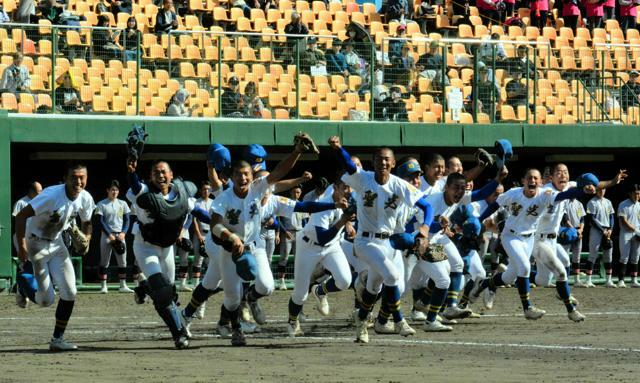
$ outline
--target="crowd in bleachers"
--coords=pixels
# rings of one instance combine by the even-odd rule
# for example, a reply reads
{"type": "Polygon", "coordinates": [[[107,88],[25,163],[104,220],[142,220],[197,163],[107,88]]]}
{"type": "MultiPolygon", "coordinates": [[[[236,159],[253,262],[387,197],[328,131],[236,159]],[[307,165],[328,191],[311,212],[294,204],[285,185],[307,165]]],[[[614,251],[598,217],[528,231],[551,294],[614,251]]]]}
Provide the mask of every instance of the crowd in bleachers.
{"type": "Polygon", "coordinates": [[[636,69],[640,69],[640,34],[636,28],[635,3],[624,0],[611,1],[547,0],[483,0],[412,3],[406,0],[389,0],[379,11],[373,3],[358,4],[352,1],[258,0],[153,0],[129,1],[105,0],[2,0],[0,39],[3,55],[0,64],[3,109],[20,112],[100,113],[218,117],[346,119],[407,120],[413,122],[453,122],[446,96],[456,87],[463,95],[464,105],[458,117],[461,122],[514,121],[538,123],[576,123],[614,116],[626,124],[640,122],[639,84],[636,69]],[[442,43],[437,40],[457,37],[464,40],[442,43]]]}

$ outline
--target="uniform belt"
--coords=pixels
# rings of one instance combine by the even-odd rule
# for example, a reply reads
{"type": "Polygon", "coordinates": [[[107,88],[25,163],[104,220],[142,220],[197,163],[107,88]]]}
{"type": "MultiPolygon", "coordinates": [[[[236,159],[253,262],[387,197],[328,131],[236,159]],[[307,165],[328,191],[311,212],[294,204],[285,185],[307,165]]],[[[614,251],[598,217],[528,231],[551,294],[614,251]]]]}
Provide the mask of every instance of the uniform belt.
{"type": "Polygon", "coordinates": [[[515,231],[510,229],[509,232],[515,235],[521,236],[525,238],[528,238],[532,236],[534,234],[532,233],[526,234],[522,234],[518,233],[515,231]]]}
{"type": "Polygon", "coordinates": [[[302,237],[303,241],[304,241],[313,245],[321,247],[327,247],[327,245],[323,245],[316,242],[312,240],[305,235],[305,236],[302,237]]]}
{"type": "Polygon", "coordinates": [[[539,234],[539,237],[542,239],[555,239],[557,238],[557,234],[555,233],[552,233],[548,234],[539,234]]]}
{"type": "Polygon", "coordinates": [[[40,237],[34,234],[31,234],[31,238],[45,241],[52,242],[53,240],[51,239],[40,237]]]}
{"type": "Polygon", "coordinates": [[[391,234],[383,232],[379,233],[363,232],[362,233],[362,237],[367,238],[386,239],[390,238],[391,234]]]}

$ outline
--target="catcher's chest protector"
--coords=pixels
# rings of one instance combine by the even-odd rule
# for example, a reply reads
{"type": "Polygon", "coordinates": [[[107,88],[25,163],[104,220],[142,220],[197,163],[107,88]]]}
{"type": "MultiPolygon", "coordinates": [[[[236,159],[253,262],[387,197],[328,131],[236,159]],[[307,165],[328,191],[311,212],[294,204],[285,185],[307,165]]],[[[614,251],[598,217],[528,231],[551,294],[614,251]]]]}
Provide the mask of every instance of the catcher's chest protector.
{"type": "Polygon", "coordinates": [[[174,179],[172,183],[175,192],[177,196],[175,200],[171,201],[165,200],[162,194],[158,192],[148,192],[143,194],[138,197],[136,203],[143,209],[149,212],[154,221],[148,224],[140,224],[141,233],[145,241],[161,247],[168,247],[173,245],[179,237],[184,223],[189,210],[188,199],[189,197],[182,179],[174,179]]]}

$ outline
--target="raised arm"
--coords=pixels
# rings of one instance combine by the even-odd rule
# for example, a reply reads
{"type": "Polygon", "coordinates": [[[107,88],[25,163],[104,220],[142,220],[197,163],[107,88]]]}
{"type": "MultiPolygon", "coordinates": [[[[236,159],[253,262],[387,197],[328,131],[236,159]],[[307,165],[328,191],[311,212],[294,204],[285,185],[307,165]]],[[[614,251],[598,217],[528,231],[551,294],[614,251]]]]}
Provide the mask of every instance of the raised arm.
{"type": "Polygon", "coordinates": [[[305,183],[309,181],[313,178],[311,172],[305,171],[301,177],[279,181],[275,184],[274,193],[279,193],[287,191],[301,184],[305,183]]]}
{"type": "MultiPolygon", "coordinates": [[[[294,145],[294,149],[286,158],[279,162],[272,172],[267,176],[267,182],[271,185],[282,179],[293,168],[300,157],[307,149],[305,146],[305,142],[301,141],[296,141],[294,145]]],[[[310,137],[307,136],[307,139],[314,145],[310,137]]]]}
{"type": "Polygon", "coordinates": [[[138,195],[138,194],[142,188],[142,185],[136,172],[137,166],[137,160],[130,158],[127,161],[127,177],[129,185],[134,195],[138,195]]]}
{"type": "Polygon", "coordinates": [[[606,181],[600,181],[597,186],[598,186],[598,189],[603,189],[610,188],[617,185],[622,182],[622,181],[628,177],[627,170],[625,169],[621,169],[616,175],[613,179],[606,181]]]}
{"type": "Polygon", "coordinates": [[[507,166],[503,166],[498,172],[494,180],[492,180],[483,187],[481,189],[473,191],[471,197],[472,201],[476,201],[483,200],[489,197],[493,193],[494,193],[497,188],[503,180],[507,177],[508,173],[507,166]]]}
{"type": "Polygon", "coordinates": [[[341,146],[340,138],[336,136],[330,137],[328,142],[331,148],[336,151],[341,162],[347,172],[351,175],[357,172],[357,167],[353,161],[352,162],[350,154],[341,146]]]}

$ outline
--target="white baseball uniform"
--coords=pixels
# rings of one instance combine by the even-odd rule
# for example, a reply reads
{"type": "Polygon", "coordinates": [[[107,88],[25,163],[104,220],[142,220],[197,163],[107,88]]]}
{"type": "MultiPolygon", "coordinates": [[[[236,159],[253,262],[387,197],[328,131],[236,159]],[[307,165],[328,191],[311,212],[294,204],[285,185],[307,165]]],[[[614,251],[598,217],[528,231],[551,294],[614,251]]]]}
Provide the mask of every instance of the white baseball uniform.
{"type": "Polygon", "coordinates": [[[618,205],[618,217],[624,217],[630,225],[631,225],[637,230],[633,231],[628,230],[624,225],[620,225],[619,245],[620,253],[620,263],[625,264],[629,263],[634,264],[638,263],[640,252],[640,242],[636,235],[640,233],[640,202],[634,202],[629,199],[627,199],[618,205]]]}
{"type": "MultiPolygon", "coordinates": [[[[565,207],[565,212],[572,227],[578,229],[582,223],[584,225],[584,218],[586,215],[584,207],[582,203],[577,199],[573,199],[568,202],[565,207]]],[[[574,243],[569,245],[565,245],[564,247],[566,251],[571,253],[571,262],[580,264],[580,257],[582,250],[582,237],[574,243]]]]}
{"type": "Polygon", "coordinates": [[[357,169],[356,173],[343,175],[342,180],[357,192],[357,207],[358,229],[354,245],[357,256],[368,265],[367,291],[372,294],[380,293],[383,282],[386,286],[398,286],[402,276],[394,263],[395,251],[389,244],[388,236],[395,232],[399,215],[398,210],[404,204],[412,206],[421,198],[422,193],[417,189],[398,177],[391,175],[388,181],[383,185],[377,183],[374,172],[357,169]]]}
{"type": "Polygon", "coordinates": [[[110,231],[108,234],[101,230],[100,248],[100,258],[99,267],[109,267],[112,251],[115,255],[118,267],[122,268],[126,267],[126,245],[124,254],[116,254],[109,242],[109,234],[117,234],[123,232],[124,216],[130,214],[131,210],[126,202],[120,199],[111,200],[107,198],[99,202],[96,206],[96,214],[103,217],[110,231]]]}
{"type": "MultiPolygon", "coordinates": [[[[201,245],[198,237],[194,236],[193,244],[194,248],[194,267],[201,267],[203,262],[203,258],[200,254],[199,250],[201,245]]],[[[195,207],[203,210],[204,211],[209,212],[214,199],[209,198],[205,199],[200,198],[195,201],[195,207]]],[[[210,230],[210,225],[206,223],[200,221],[196,219],[196,223],[202,235],[205,239],[205,251],[206,249],[206,238],[210,230]]]]}
{"type": "MultiPolygon", "coordinates": [[[[31,200],[28,196],[24,196],[21,198],[14,204],[12,212],[12,217],[16,217],[19,212],[25,207],[28,205],[31,200]]],[[[19,247],[17,241],[17,239],[15,233],[14,233],[12,237],[14,247],[17,253],[19,247]]]]}
{"type": "MultiPolygon", "coordinates": [[[[600,199],[595,197],[588,202],[586,210],[603,229],[611,228],[613,224],[610,219],[615,212],[611,201],[605,198],[600,199]]],[[[589,261],[593,263],[596,261],[600,250],[603,233],[592,223],[590,228],[589,237],[589,261]]],[[[612,248],[607,250],[603,250],[602,259],[603,262],[608,263],[612,262],[612,248]]]]}
{"type": "Polygon", "coordinates": [[[25,236],[27,242],[28,258],[32,264],[38,287],[36,294],[36,303],[42,306],[49,306],[54,303],[55,297],[52,278],[58,288],[61,300],[74,301],[77,292],[75,274],[69,253],[62,239],[62,232],[78,216],[82,222],[90,221],[95,205],[92,196],[84,189],[74,201],[69,200],[66,194],[65,185],[61,184],[45,188],[40,194],[29,202],[35,214],[27,220],[25,236]]]}

